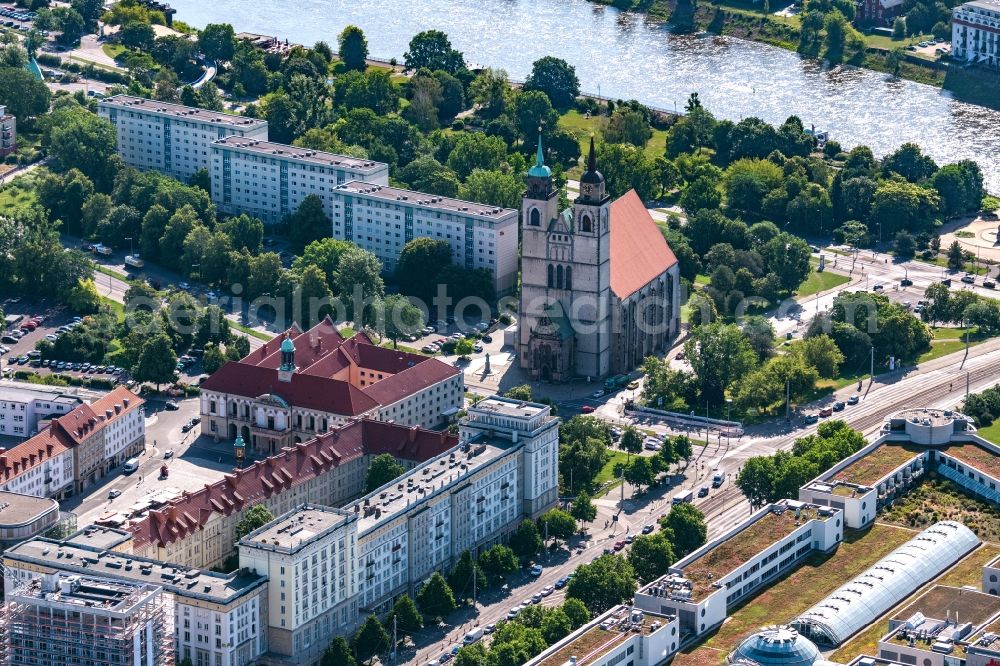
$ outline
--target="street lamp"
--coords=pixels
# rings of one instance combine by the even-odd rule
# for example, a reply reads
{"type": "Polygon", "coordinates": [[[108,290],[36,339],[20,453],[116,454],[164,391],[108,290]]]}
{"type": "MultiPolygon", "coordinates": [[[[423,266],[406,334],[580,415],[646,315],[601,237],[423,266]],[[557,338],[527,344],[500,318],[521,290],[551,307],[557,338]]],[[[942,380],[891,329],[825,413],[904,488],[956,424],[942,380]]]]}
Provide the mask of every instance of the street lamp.
{"type": "Polygon", "coordinates": [[[130,242],[130,250],[129,254],[130,256],[134,256],[134,250],[132,240],[133,242],[133,237],[128,237],[124,238],[130,242]]]}
{"type": "Polygon", "coordinates": [[[732,398],[726,398],[727,414],[726,421],[727,419],[727,451],[730,445],[731,429],[730,411],[732,404],[732,398]]]}

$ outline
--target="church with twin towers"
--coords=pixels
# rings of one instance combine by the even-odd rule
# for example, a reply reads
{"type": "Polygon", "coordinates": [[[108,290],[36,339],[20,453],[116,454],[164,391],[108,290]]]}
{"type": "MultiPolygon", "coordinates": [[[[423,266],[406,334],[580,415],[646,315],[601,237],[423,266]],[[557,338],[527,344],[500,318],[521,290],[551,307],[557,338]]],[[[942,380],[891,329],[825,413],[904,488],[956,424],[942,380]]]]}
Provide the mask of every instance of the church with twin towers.
{"type": "Polygon", "coordinates": [[[568,209],[559,211],[559,197],[550,168],[546,166],[540,137],[535,162],[528,172],[522,211],[521,293],[519,306],[518,351],[521,366],[535,379],[560,382],[579,377],[597,378],[626,373],[641,364],[647,356],[665,353],[680,331],[680,276],[678,260],[634,189],[613,200],[606,190],[605,178],[597,168],[594,142],[591,138],[587,169],[580,179],[579,195],[568,209]]]}

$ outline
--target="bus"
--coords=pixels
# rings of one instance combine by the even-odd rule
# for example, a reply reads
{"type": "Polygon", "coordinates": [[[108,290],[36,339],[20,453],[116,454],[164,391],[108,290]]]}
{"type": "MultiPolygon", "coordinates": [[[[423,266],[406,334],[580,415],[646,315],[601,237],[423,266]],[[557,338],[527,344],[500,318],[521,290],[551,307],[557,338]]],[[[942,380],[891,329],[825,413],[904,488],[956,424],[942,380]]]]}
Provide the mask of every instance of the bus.
{"type": "Polygon", "coordinates": [[[123,472],[126,474],[130,474],[138,470],[140,462],[138,458],[131,458],[124,463],[123,472]]]}
{"type": "Polygon", "coordinates": [[[679,492],[673,496],[672,500],[672,504],[676,505],[686,503],[692,503],[694,498],[694,494],[692,490],[688,490],[679,492]]]}

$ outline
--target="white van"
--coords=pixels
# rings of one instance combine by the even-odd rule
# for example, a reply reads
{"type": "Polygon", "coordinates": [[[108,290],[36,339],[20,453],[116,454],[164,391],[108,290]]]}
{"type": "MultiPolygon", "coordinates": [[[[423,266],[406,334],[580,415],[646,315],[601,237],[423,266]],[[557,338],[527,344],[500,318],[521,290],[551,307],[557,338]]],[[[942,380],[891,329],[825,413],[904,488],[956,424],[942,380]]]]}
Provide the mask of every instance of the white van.
{"type": "Polygon", "coordinates": [[[484,634],[484,628],[478,627],[473,630],[468,632],[464,637],[463,642],[465,645],[469,645],[481,639],[484,634]]]}
{"type": "Polygon", "coordinates": [[[123,472],[126,474],[130,474],[136,471],[139,467],[140,462],[138,458],[133,458],[126,461],[123,468],[123,472]]]}
{"type": "Polygon", "coordinates": [[[726,473],[722,471],[716,470],[713,475],[712,485],[714,488],[718,488],[724,484],[726,477],[726,473]]]}
{"type": "Polygon", "coordinates": [[[694,496],[694,492],[689,490],[679,492],[673,496],[672,500],[672,504],[676,505],[684,503],[689,503],[693,502],[694,496]]]}

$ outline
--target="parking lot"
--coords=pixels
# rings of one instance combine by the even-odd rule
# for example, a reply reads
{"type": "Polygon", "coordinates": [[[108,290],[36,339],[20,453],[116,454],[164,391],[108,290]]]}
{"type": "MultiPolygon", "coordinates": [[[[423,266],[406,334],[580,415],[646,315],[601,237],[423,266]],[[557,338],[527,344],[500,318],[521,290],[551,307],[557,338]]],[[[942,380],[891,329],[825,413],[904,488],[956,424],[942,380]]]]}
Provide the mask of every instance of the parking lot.
{"type": "Polygon", "coordinates": [[[22,8],[11,5],[0,5],[0,24],[5,27],[26,30],[30,29],[32,23],[37,16],[35,12],[22,8]]]}

